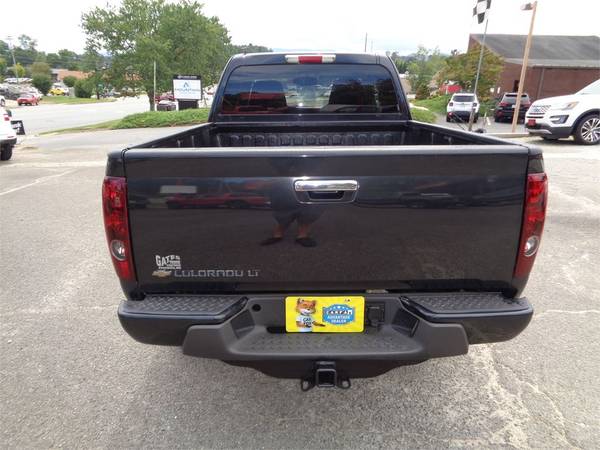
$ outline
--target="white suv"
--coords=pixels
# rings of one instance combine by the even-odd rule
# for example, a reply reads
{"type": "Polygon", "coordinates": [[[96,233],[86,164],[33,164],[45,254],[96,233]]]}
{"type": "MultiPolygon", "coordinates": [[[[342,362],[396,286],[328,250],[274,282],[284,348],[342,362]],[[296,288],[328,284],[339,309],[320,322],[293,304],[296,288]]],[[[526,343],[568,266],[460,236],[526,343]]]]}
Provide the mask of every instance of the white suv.
{"type": "Polygon", "coordinates": [[[10,115],[4,108],[0,107],[0,160],[4,161],[9,160],[12,156],[13,148],[17,140],[16,131],[12,128],[10,115]]]}
{"type": "Polygon", "coordinates": [[[480,104],[475,94],[471,93],[454,93],[447,105],[447,112],[446,121],[449,122],[457,120],[464,122],[468,122],[470,114],[472,108],[474,108],[474,122],[478,122],[480,104]]]}
{"type": "Polygon", "coordinates": [[[572,95],[548,98],[535,101],[526,113],[525,127],[531,135],[538,135],[547,140],[554,140],[573,136],[576,142],[586,145],[600,144],[600,79],[572,95]]]}

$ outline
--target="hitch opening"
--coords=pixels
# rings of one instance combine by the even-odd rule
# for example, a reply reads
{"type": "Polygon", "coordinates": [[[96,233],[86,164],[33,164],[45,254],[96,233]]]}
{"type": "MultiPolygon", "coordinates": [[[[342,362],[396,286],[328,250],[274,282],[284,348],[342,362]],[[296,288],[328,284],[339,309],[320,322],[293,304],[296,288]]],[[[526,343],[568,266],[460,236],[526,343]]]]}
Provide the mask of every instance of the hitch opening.
{"type": "Polygon", "coordinates": [[[301,390],[305,392],[315,387],[324,388],[332,388],[337,387],[343,389],[347,389],[351,387],[350,379],[339,374],[336,368],[336,362],[320,361],[315,363],[314,372],[310,375],[302,379],[301,380],[301,390]]]}

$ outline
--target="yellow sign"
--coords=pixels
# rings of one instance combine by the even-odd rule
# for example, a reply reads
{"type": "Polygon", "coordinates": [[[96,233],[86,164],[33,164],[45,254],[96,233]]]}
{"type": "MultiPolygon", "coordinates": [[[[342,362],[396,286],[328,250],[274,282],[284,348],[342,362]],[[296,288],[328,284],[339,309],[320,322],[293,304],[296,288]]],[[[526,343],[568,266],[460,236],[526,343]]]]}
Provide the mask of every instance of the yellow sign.
{"type": "Polygon", "coordinates": [[[306,296],[294,296],[285,298],[286,320],[286,332],[362,332],[364,328],[364,297],[354,296],[320,297],[306,296]]]}

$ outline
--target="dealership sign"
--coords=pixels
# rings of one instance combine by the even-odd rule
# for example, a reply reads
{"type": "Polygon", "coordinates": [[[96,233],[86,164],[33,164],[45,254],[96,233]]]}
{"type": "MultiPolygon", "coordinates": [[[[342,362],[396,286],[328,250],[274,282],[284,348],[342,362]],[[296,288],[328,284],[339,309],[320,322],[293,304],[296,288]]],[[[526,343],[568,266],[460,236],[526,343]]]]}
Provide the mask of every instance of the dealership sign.
{"type": "Polygon", "coordinates": [[[175,100],[200,100],[202,97],[202,89],[200,76],[194,75],[175,75],[173,78],[173,92],[175,100]]]}

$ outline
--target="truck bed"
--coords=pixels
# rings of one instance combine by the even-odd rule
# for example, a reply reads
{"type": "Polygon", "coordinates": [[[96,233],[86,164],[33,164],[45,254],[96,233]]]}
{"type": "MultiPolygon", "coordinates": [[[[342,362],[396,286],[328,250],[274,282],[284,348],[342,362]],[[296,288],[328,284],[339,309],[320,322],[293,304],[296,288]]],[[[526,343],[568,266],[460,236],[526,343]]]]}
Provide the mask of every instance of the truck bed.
{"type": "Polygon", "coordinates": [[[323,122],[274,123],[270,122],[261,124],[256,122],[227,124],[228,123],[208,123],[174,135],[136,146],[135,148],[193,148],[216,147],[274,147],[307,146],[376,146],[421,145],[481,145],[503,142],[496,139],[478,134],[470,134],[438,126],[412,121],[379,121],[372,122],[350,122],[345,124],[338,122],[333,123],[323,122]]]}

